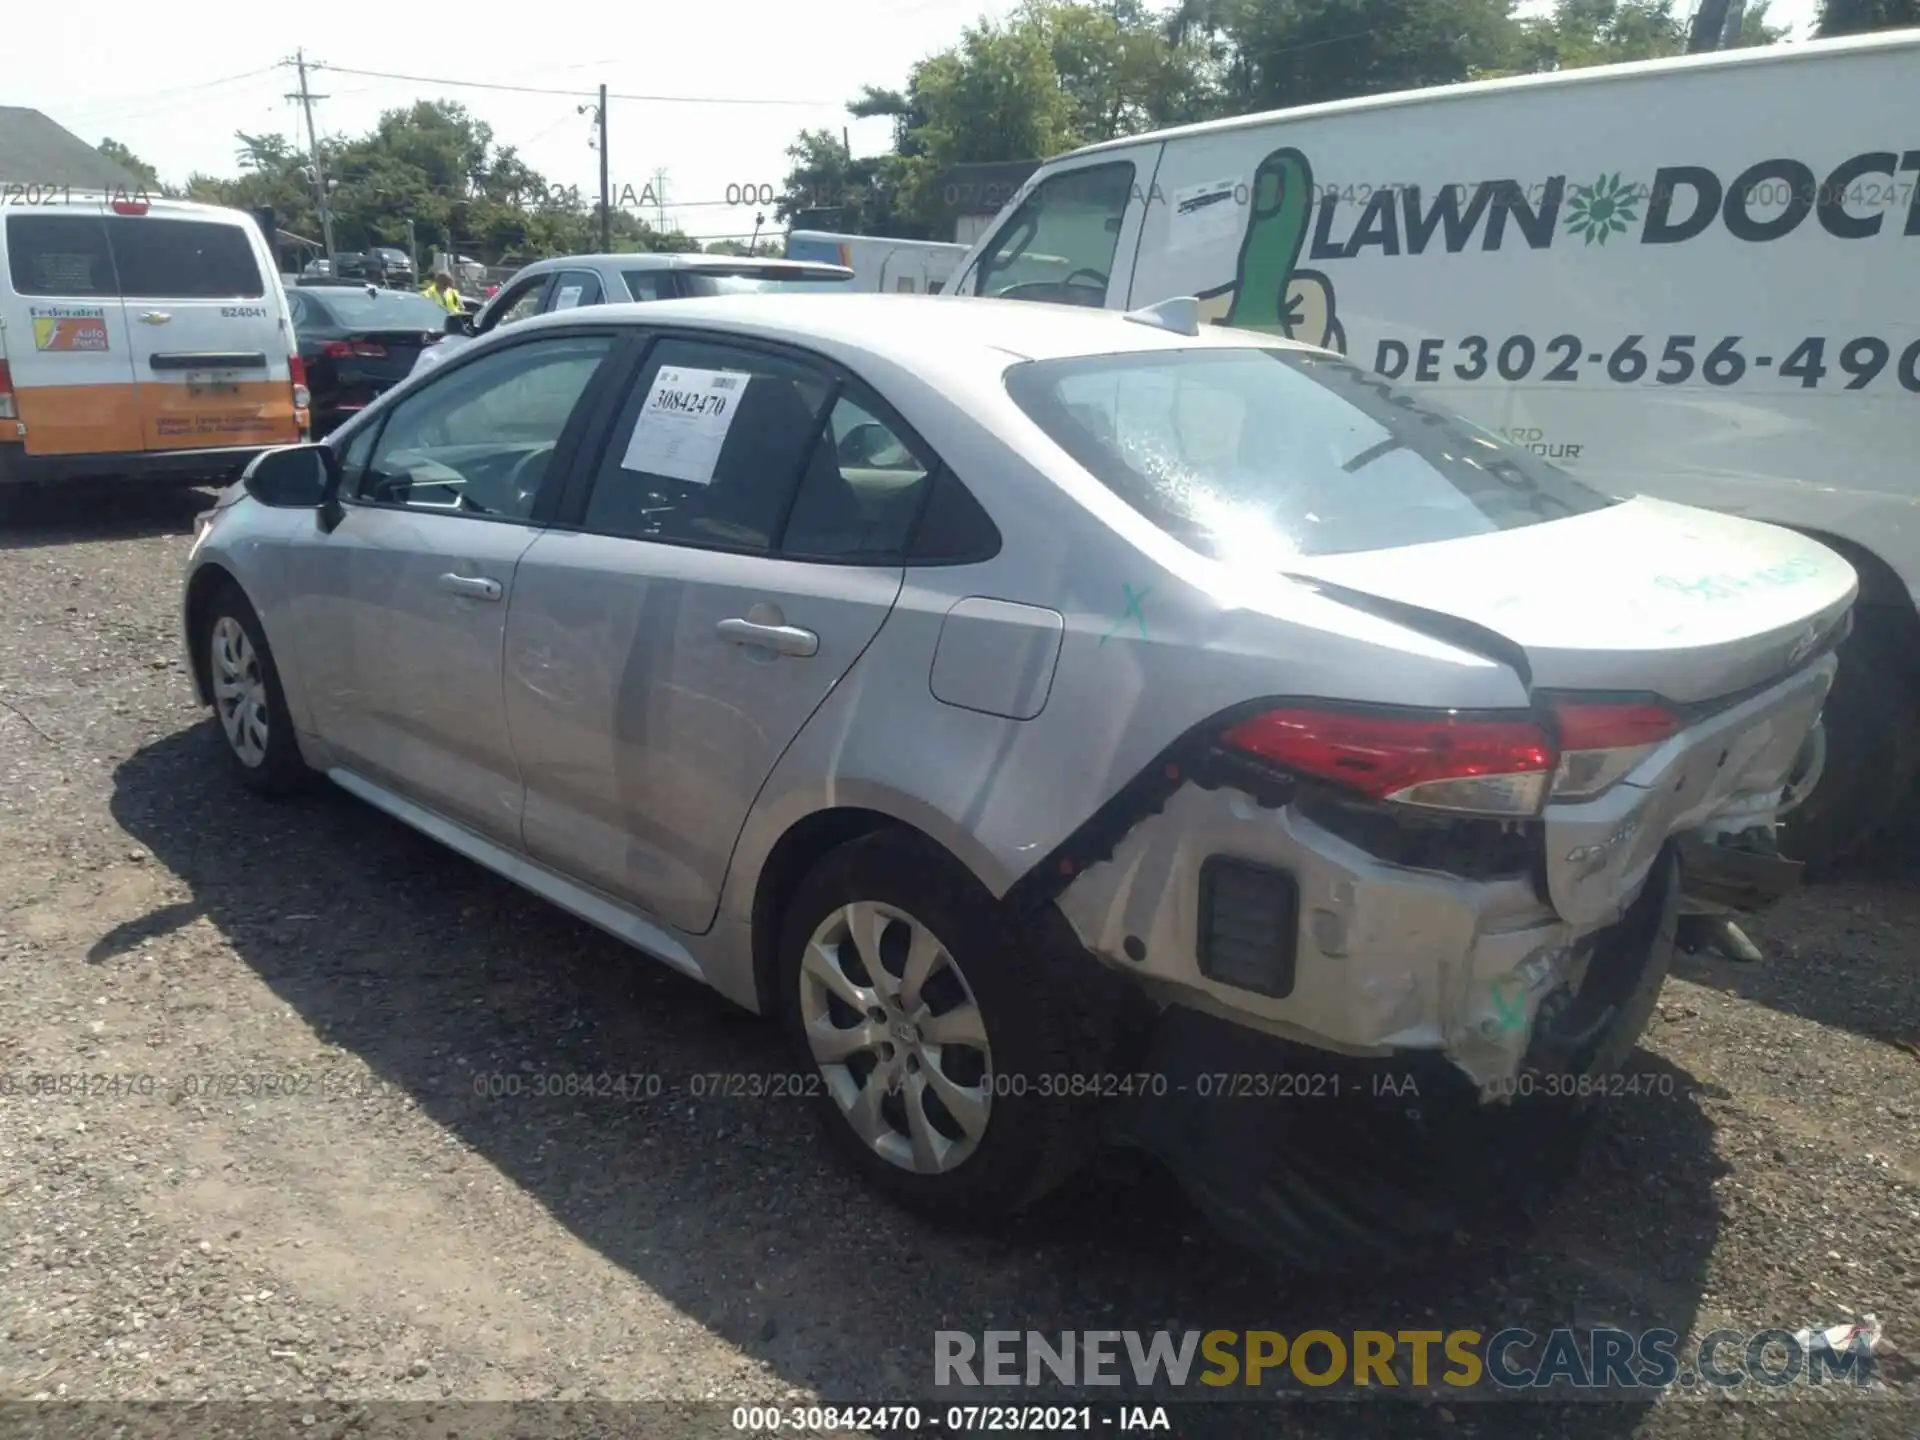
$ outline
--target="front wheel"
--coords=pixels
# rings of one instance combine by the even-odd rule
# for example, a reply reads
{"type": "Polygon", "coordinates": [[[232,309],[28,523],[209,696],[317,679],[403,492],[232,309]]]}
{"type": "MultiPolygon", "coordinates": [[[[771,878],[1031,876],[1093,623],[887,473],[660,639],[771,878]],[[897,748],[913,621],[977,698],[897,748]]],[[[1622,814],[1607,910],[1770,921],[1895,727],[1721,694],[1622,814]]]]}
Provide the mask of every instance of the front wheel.
{"type": "Polygon", "coordinates": [[[829,1138],[867,1181],[909,1207],[943,1219],[988,1219],[1019,1210],[1054,1189],[1085,1160],[1094,1126],[1083,1123],[1087,1106],[1071,1076],[1087,1074],[1099,1056],[1086,1042],[1097,1001],[1072,983],[1078,968],[1001,923],[992,896],[943,852],[907,832],[889,830],[832,851],[802,883],[783,917],[779,975],[783,1017],[792,1049],[818,1096],[818,1111],[829,1138]]]}
{"type": "Polygon", "coordinates": [[[204,661],[223,751],[243,783],[263,794],[279,795],[305,788],[313,774],[301,757],[277,668],[257,613],[235,584],[223,584],[206,607],[198,641],[204,661]]]}

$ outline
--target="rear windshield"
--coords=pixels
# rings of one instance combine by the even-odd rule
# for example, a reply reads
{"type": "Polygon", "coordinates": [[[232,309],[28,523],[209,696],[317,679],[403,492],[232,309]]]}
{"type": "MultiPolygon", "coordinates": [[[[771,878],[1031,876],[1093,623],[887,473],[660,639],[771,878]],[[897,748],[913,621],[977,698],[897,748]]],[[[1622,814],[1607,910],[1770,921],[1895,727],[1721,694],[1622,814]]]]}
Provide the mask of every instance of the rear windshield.
{"type": "Polygon", "coordinates": [[[212,298],[261,298],[266,292],[247,230],[240,224],[144,217],[106,217],[123,296],[130,298],[175,299],[212,298]]]}
{"type": "Polygon", "coordinates": [[[1223,559],[1262,561],[1412,545],[1531,525],[1607,507],[1614,502],[1558,469],[1470,422],[1423,404],[1345,359],[1290,350],[1208,348],[1029,362],[1010,368],[1006,383],[1013,400],[1079,464],[1159,527],[1196,549],[1223,559]]]}
{"type": "Polygon", "coordinates": [[[15,293],[27,296],[72,297],[113,297],[118,293],[105,227],[97,217],[74,215],[37,215],[13,213],[5,217],[10,279],[15,293]]]}
{"type": "Polygon", "coordinates": [[[1170,535],[1213,557],[1255,563],[1463,538],[1604,509],[1612,500],[1477,425],[1409,397],[1347,360],[1289,349],[1185,349],[1024,363],[1006,371],[1006,387],[1023,410],[1083,468],[1170,535]]]}
{"type": "Polygon", "coordinates": [[[336,323],[346,330],[411,330],[439,332],[444,329],[447,311],[420,295],[389,291],[370,295],[363,291],[343,291],[321,295],[309,294],[336,323]]]}
{"type": "Polygon", "coordinates": [[[714,273],[690,270],[684,273],[687,293],[696,297],[741,293],[811,291],[846,286],[852,276],[789,271],[773,272],[714,273]]]}
{"type": "Polygon", "coordinates": [[[53,296],[114,296],[143,299],[259,299],[266,291],[247,231],[241,224],[179,219],[157,216],[8,215],[7,228],[10,276],[17,294],[53,296]]]}

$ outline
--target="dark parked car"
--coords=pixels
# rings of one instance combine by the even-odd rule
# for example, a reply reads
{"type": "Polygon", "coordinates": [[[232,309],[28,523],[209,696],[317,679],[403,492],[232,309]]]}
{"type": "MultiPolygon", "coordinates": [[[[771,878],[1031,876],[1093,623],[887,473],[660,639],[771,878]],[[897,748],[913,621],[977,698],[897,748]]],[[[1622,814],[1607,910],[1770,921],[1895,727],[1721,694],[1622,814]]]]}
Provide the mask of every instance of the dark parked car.
{"type": "MultiPolygon", "coordinates": [[[[394,288],[413,288],[416,273],[413,264],[406,252],[394,247],[376,247],[367,257],[371,267],[382,272],[386,283],[394,288]]],[[[366,278],[377,279],[381,276],[370,275],[366,278]]]]}
{"type": "Polygon", "coordinates": [[[370,285],[303,285],[287,291],[299,353],[305,365],[311,400],[312,434],[322,437],[408,375],[422,349],[441,340],[447,316],[441,307],[417,293],[379,289],[370,285]]]}

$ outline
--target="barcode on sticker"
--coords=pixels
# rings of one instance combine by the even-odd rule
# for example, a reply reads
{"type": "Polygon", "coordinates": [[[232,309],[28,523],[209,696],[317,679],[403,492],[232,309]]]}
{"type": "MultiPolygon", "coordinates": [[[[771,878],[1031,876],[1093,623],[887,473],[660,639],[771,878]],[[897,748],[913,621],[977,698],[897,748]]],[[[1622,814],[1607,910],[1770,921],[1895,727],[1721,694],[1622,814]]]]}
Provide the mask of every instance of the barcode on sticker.
{"type": "Polygon", "coordinates": [[[714,377],[710,383],[710,389],[724,391],[738,389],[744,377],[734,375],[723,375],[714,377]]]}

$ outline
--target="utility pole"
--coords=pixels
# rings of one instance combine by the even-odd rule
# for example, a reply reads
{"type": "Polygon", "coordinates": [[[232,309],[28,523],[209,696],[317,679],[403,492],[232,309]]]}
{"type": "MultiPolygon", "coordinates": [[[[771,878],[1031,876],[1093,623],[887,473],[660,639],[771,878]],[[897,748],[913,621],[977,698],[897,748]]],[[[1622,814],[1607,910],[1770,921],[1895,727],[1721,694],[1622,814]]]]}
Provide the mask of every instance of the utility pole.
{"type": "Polygon", "coordinates": [[[663,233],[666,229],[665,206],[664,201],[666,176],[668,172],[663,167],[655,171],[653,175],[658,230],[663,233]]]}
{"type": "Polygon", "coordinates": [[[1744,28],[1745,0],[1731,0],[1721,44],[1721,48],[1726,49],[1740,48],[1740,38],[1744,28]]]}
{"type": "Polygon", "coordinates": [[[1730,0],[1700,0],[1689,34],[1688,53],[1698,53],[1716,50],[1720,47],[1726,32],[1730,0]]]}
{"type": "Polygon", "coordinates": [[[599,87],[598,106],[578,106],[577,113],[593,112],[596,126],[596,137],[593,143],[599,154],[599,183],[600,247],[602,253],[611,253],[610,228],[610,197],[608,152],[607,87],[603,82],[599,87]]]}
{"type": "Polygon", "coordinates": [[[600,236],[602,253],[611,252],[610,227],[610,192],[609,181],[607,87],[603,82],[599,87],[599,95],[597,111],[598,134],[600,202],[600,236]]]}
{"type": "Polygon", "coordinates": [[[288,99],[299,99],[302,104],[309,136],[310,161],[315,185],[317,209],[322,226],[324,246],[330,265],[334,257],[334,239],[326,176],[318,145],[312,110],[312,101],[328,97],[312,95],[309,90],[304,50],[299,49],[293,62],[297,66],[300,88],[296,95],[288,95],[288,99]]]}

